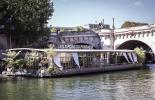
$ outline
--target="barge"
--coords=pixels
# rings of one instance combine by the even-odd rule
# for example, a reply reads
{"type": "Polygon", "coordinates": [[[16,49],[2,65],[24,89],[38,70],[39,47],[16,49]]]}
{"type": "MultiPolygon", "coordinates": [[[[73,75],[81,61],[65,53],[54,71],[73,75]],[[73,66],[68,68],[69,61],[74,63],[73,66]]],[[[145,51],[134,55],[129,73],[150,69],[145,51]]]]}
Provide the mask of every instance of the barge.
{"type": "MultiPolygon", "coordinates": [[[[38,49],[22,48],[18,48],[14,49],[10,49],[9,51],[13,51],[17,52],[19,57],[16,58],[20,58],[19,54],[23,55],[25,56],[28,51],[29,53],[29,57],[33,55],[30,52],[36,53],[37,57],[36,62],[34,59],[33,65],[37,66],[32,68],[26,68],[24,65],[23,68],[17,69],[9,74],[8,75],[18,76],[33,77],[60,77],[78,75],[87,74],[98,73],[102,73],[110,71],[114,71],[125,70],[134,69],[143,68],[143,64],[139,63],[138,60],[136,53],[132,50],[97,50],[77,49],[53,49],[52,51],[52,55],[49,56],[47,51],[49,50],[47,49],[38,49]],[[47,66],[43,65],[41,66],[39,65],[41,61],[40,58],[47,59],[48,61],[47,66]],[[44,54],[44,58],[42,55],[39,54],[44,54]],[[48,70],[51,69],[50,71],[48,70]]],[[[25,58],[26,57],[22,58],[25,59],[25,58]]]]}

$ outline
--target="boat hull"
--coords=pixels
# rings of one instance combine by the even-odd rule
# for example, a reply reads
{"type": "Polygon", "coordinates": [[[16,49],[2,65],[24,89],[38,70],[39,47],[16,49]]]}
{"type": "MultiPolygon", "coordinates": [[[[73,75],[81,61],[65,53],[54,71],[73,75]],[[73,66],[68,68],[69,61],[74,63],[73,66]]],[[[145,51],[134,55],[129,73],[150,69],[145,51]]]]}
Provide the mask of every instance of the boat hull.
{"type": "Polygon", "coordinates": [[[56,73],[55,73],[50,76],[44,76],[47,77],[59,77],[70,76],[81,75],[85,74],[100,73],[108,72],[117,71],[128,70],[133,69],[137,69],[144,68],[143,64],[123,64],[119,65],[110,65],[99,67],[86,68],[80,69],[74,69],[66,70],[56,73]]]}

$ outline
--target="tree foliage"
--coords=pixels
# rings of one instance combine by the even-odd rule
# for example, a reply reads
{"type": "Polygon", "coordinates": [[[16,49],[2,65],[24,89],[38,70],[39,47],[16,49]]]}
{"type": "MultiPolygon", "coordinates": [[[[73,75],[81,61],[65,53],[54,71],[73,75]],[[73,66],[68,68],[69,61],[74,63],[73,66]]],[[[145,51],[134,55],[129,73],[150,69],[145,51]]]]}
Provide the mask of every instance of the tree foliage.
{"type": "Polygon", "coordinates": [[[57,31],[57,29],[53,27],[52,27],[50,31],[53,33],[56,33],[57,31]]]}
{"type": "Polygon", "coordinates": [[[125,21],[121,27],[121,28],[134,27],[138,26],[149,25],[146,23],[142,23],[129,21],[125,21]]]}
{"type": "Polygon", "coordinates": [[[146,58],[144,49],[140,48],[136,47],[138,48],[135,48],[134,51],[136,52],[138,59],[139,64],[140,63],[144,63],[146,58]]]}
{"type": "Polygon", "coordinates": [[[85,30],[82,26],[78,26],[74,28],[73,31],[80,32],[85,31],[85,30]]]}
{"type": "Polygon", "coordinates": [[[11,68],[23,67],[23,65],[27,62],[23,59],[17,59],[15,58],[19,55],[21,51],[17,52],[13,51],[8,51],[5,53],[2,54],[6,56],[5,60],[7,64],[6,68],[7,67],[13,67],[11,68]]]}
{"type": "Polygon", "coordinates": [[[50,0],[1,0],[0,3],[0,27],[12,36],[15,41],[16,39],[17,44],[21,45],[28,41],[28,42],[32,42],[36,40],[39,37],[45,34],[45,33],[49,33],[50,31],[45,25],[47,24],[47,20],[49,20],[52,15],[53,11],[53,2],[50,0]]]}
{"type": "Polygon", "coordinates": [[[65,29],[63,28],[59,30],[61,31],[59,32],[65,32],[65,29]]]}

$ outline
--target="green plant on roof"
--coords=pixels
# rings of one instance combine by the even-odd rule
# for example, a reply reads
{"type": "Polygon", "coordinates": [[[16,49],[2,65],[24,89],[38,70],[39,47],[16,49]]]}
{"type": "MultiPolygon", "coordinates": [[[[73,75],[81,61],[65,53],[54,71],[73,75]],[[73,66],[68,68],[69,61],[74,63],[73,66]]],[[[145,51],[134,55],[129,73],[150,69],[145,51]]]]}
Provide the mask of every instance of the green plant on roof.
{"type": "Polygon", "coordinates": [[[8,51],[5,53],[2,54],[6,56],[5,60],[7,64],[7,67],[13,67],[14,63],[14,59],[15,59],[17,53],[14,51],[8,51]]]}
{"type": "Polygon", "coordinates": [[[33,51],[31,52],[27,54],[26,54],[24,59],[27,63],[29,66],[30,67],[32,67],[35,63],[35,62],[39,60],[40,57],[38,52],[37,51],[33,51]]]}
{"type": "Polygon", "coordinates": [[[50,48],[46,50],[45,51],[47,55],[47,58],[49,62],[49,65],[47,70],[50,74],[54,72],[55,68],[54,69],[53,58],[56,54],[56,52],[52,49],[54,48],[50,48]]]}
{"type": "Polygon", "coordinates": [[[17,67],[15,68],[19,67],[23,67],[23,65],[27,62],[23,59],[16,59],[16,58],[20,53],[22,51],[17,52],[13,51],[8,51],[5,53],[2,54],[7,56],[5,60],[7,64],[7,67],[17,67]]]}
{"type": "Polygon", "coordinates": [[[50,48],[45,51],[47,54],[47,56],[52,57],[56,55],[56,52],[52,49],[54,48],[50,48]]]}
{"type": "Polygon", "coordinates": [[[136,52],[139,64],[140,63],[144,63],[146,58],[145,54],[145,50],[143,48],[139,48],[137,47],[133,50],[136,52]]]}

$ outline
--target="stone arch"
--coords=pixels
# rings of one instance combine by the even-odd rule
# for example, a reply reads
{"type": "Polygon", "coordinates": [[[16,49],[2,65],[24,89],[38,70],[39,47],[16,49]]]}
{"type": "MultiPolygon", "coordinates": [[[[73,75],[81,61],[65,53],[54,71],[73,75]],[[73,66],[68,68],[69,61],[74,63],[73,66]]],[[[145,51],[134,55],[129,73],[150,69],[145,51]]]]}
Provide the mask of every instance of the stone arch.
{"type": "Polygon", "coordinates": [[[98,46],[91,43],[85,42],[81,42],[83,43],[76,43],[73,45],[85,45],[92,46],[92,49],[99,49],[99,47],[98,46]]]}
{"type": "Polygon", "coordinates": [[[153,61],[155,56],[155,52],[154,49],[151,44],[143,41],[135,40],[130,40],[126,41],[120,44],[116,49],[127,49],[134,50],[134,48],[138,47],[142,48],[146,51],[147,59],[148,60],[152,60],[153,61]]]}
{"type": "Polygon", "coordinates": [[[126,41],[121,44],[116,48],[119,49],[128,49],[132,50],[137,47],[141,47],[145,50],[148,51],[152,50],[150,51],[153,51],[151,47],[147,44],[141,41],[137,40],[130,40],[126,41]]]}
{"type": "Polygon", "coordinates": [[[96,33],[92,31],[85,31],[83,32],[70,32],[60,33],[60,39],[61,43],[68,45],[67,44],[73,45],[82,44],[90,45],[97,49],[101,49],[101,41],[100,36],[96,33]]]}
{"type": "Polygon", "coordinates": [[[81,40],[79,39],[73,42],[74,45],[81,44],[91,45],[92,46],[96,49],[100,49],[101,48],[100,41],[99,42],[98,38],[94,37],[90,37],[93,39],[91,40],[84,40],[86,39],[81,40]],[[96,39],[98,40],[95,40],[96,39]]]}
{"type": "Polygon", "coordinates": [[[146,49],[148,48],[151,50],[153,50],[151,51],[155,53],[155,51],[154,44],[150,42],[138,40],[132,39],[134,40],[127,40],[122,42],[118,44],[115,44],[115,49],[131,49],[131,50],[135,47],[144,47],[144,51],[145,50],[149,51],[146,49]],[[130,46],[130,47],[129,48],[129,46],[130,46]]]}

